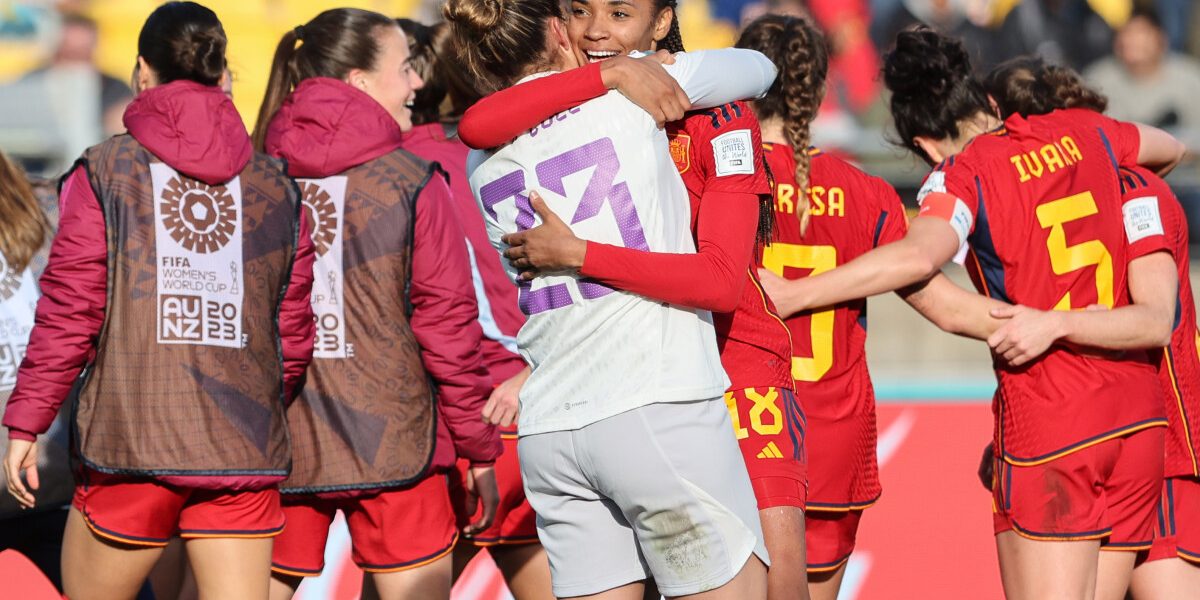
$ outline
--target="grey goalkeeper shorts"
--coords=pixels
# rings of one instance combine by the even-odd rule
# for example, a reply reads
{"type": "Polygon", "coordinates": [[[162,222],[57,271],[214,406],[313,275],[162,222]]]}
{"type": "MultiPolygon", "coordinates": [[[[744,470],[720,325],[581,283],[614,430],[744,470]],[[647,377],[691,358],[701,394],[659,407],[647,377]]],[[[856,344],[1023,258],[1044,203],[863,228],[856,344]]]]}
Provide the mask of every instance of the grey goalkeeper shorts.
{"type": "Polygon", "coordinates": [[[537,515],[538,536],[549,557],[554,593],[559,597],[589,595],[651,577],[665,596],[683,596],[718,588],[736,576],[753,553],[767,563],[757,505],[724,402],[720,399],[647,405],[574,430],[543,433],[519,438],[518,451],[526,494],[537,515]]]}

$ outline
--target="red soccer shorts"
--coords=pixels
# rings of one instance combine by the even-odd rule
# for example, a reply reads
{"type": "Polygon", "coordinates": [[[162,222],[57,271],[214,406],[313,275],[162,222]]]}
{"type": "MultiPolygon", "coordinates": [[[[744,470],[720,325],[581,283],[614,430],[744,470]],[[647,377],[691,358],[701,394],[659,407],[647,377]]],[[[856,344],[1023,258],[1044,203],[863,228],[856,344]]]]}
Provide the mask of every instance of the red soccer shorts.
{"type": "Polygon", "coordinates": [[[804,447],[806,419],[791,389],[772,388],[750,388],[725,392],[725,400],[760,509],[782,506],[805,507],[807,499],[807,460],[804,447]]]}
{"type": "Polygon", "coordinates": [[[857,532],[863,512],[862,510],[837,511],[822,511],[810,510],[805,513],[805,530],[807,569],[810,573],[815,573],[832,571],[842,566],[849,558],[855,547],[857,532]]]}
{"type": "MultiPolygon", "coordinates": [[[[536,515],[525,496],[519,465],[516,434],[502,433],[504,449],[494,466],[500,497],[500,502],[492,525],[469,540],[474,545],[483,547],[501,544],[520,544],[537,543],[536,515]]],[[[451,499],[456,512],[456,522],[460,529],[479,517],[482,509],[478,506],[473,514],[465,514],[465,484],[469,461],[459,459],[456,472],[451,474],[451,499]]]]}
{"type": "Polygon", "coordinates": [[[1035,540],[1056,541],[1100,539],[1103,549],[1133,551],[1150,549],[1156,506],[1159,500],[1162,481],[1164,428],[1156,427],[1094,445],[1042,464],[1024,467],[997,460],[993,499],[995,533],[1012,529],[1021,536],[1035,540]]]}
{"type": "Polygon", "coordinates": [[[228,537],[245,538],[274,537],[284,528],[284,515],[280,508],[280,495],[276,488],[252,491],[212,490],[180,487],[164,484],[151,479],[109,475],[85,469],[81,484],[76,486],[72,505],[82,514],[89,528],[97,536],[125,544],[154,547],[164,547],[173,535],[188,538],[228,537]]]}
{"type": "Polygon", "coordinates": [[[281,574],[306,577],[320,575],[324,566],[324,554],[329,528],[338,509],[345,513],[351,540],[353,561],[366,572],[379,573],[402,571],[423,566],[441,558],[450,552],[457,538],[453,511],[450,505],[446,476],[435,474],[410,487],[385,491],[370,496],[343,498],[324,498],[308,495],[294,497],[284,496],[283,511],[287,518],[287,528],[275,540],[271,570],[281,574]]]}
{"type": "Polygon", "coordinates": [[[1194,477],[1165,478],[1154,525],[1155,538],[1147,559],[1149,561],[1179,557],[1200,566],[1200,480],[1194,477]]]}

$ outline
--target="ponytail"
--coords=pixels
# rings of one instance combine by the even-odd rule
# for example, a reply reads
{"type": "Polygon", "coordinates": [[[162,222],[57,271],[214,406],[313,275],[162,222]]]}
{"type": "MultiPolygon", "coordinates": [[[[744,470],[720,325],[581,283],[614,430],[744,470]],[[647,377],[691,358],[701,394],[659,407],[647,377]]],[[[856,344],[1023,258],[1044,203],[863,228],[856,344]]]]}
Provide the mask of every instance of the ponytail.
{"type": "Polygon", "coordinates": [[[1005,62],[993,69],[985,79],[984,86],[987,92],[996,102],[1001,118],[1006,118],[1014,114],[1025,116],[1045,114],[1057,109],[1080,108],[1103,113],[1107,106],[1107,97],[1084,84],[1078,73],[1067,67],[1047,63],[1039,57],[1023,56],[1005,62]]]}
{"type": "Polygon", "coordinates": [[[267,90],[260,110],[253,137],[255,148],[263,151],[270,122],[294,88],[303,80],[314,77],[323,77],[342,80],[354,69],[369,71],[375,68],[380,49],[379,37],[385,28],[399,28],[395,21],[379,13],[360,9],[340,8],[324,11],[305,24],[285,33],[279,43],[274,56],[267,90]]]}
{"type": "Polygon", "coordinates": [[[810,218],[808,195],[810,164],[811,124],[824,97],[826,76],[828,71],[828,52],[825,40],[817,28],[806,19],[777,15],[767,15],[752,22],[743,32],[736,45],[742,48],[754,49],[766,55],[778,68],[779,74],[764,98],[754,102],[754,107],[760,119],[779,119],[783,124],[784,135],[793,152],[796,187],[803,201],[797,203],[801,234],[806,231],[810,218]]]}
{"type": "Polygon", "coordinates": [[[284,101],[298,83],[294,63],[298,37],[295,29],[284,34],[276,49],[272,63],[266,91],[251,139],[256,150],[264,153],[266,137],[270,122],[281,107],[284,101]]]}

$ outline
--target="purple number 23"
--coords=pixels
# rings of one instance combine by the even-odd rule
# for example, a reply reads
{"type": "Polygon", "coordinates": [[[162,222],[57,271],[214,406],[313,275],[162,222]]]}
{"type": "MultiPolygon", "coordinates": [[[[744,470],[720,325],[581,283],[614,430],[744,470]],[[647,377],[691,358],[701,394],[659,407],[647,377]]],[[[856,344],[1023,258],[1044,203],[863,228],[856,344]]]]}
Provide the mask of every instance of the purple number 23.
{"type": "MultiPolygon", "coordinates": [[[[627,184],[615,182],[620,165],[612,140],[605,137],[568,151],[539,163],[535,169],[540,187],[565,196],[564,178],[591,167],[595,168],[581,196],[575,212],[570,222],[574,224],[597,216],[607,200],[617,223],[624,245],[629,248],[650,250],[627,184]]],[[[492,219],[496,218],[494,206],[510,198],[515,200],[518,211],[515,223],[519,232],[534,227],[535,216],[526,193],[525,172],[517,169],[482,186],[479,190],[482,205],[492,219]]],[[[572,305],[571,295],[565,283],[550,285],[533,290],[530,282],[519,282],[519,304],[522,311],[528,315],[572,305]]],[[[613,292],[612,288],[588,279],[581,279],[578,283],[581,296],[586,299],[595,299],[613,292]]]]}

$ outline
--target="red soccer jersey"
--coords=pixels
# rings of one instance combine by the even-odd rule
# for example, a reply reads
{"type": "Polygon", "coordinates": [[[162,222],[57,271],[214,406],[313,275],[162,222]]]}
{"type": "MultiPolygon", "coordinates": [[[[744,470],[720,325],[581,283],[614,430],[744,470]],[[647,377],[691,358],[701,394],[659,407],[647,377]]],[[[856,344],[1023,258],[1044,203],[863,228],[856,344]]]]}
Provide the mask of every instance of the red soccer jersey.
{"type": "MultiPolygon", "coordinates": [[[[691,202],[693,234],[697,231],[700,202],[705,191],[745,193],[770,196],[771,188],[763,166],[761,132],[756,118],[745,103],[738,102],[690,114],[684,119],[667,125],[671,153],[688,191],[691,202]]],[[[747,264],[744,287],[734,312],[713,314],[723,366],[731,381],[730,390],[754,387],[775,387],[791,389],[793,384],[789,368],[792,352],[788,331],[761,287],[753,264],[747,264]]]]}
{"type": "MultiPolygon", "coordinates": [[[[810,454],[810,477],[809,510],[844,510],[866,507],[881,495],[876,456],[875,398],[865,356],[867,300],[860,299],[820,311],[804,311],[787,320],[793,343],[792,373],[798,398],[802,398],[808,418],[807,440],[810,454]]],[[[899,195],[886,182],[863,172],[838,158],[811,148],[808,197],[811,217],[807,232],[801,236],[798,209],[805,196],[796,190],[794,151],[787,145],[765,144],[765,155],[776,180],[775,197],[776,235],[761,256],[763,266],[787,278],[797,278],[828,271],[876,247],[902,238],[908,228],[899,195]]]]}
{"type": "Polygon", "coordinates": [[[1158,373],[1166,401],[1165,407],[1169,425],[1165,443],[1165,473],[1167,477],[1200,476],[1200,397],[1200,336],[1197,332],[1195,308],[1189,277],[1189,239],[1186,217],[1182,207],[1166,182],[1144,168],[1137,167],[1131,169],[1121,168],[1121,176],[1126,232],[1130,246],[1130,260],[1163,249],[1171,253],[1177,265],[1179,288],[1174,327],[1170,345],[1158,353],[1158,373]]]}
{"type": "MultiPolygon", "coordinates": [[[[978,136],[964,151],[940,165],[930,174],[920,193],[921,214],[944,217],[971,246],[966,266],[980,292],[1001,300],[1041,309],[1073,310],[1097,303],[1112,307],[1128,304],[1125,267],[1128,261],[1117,172],[1118,165],[1135,165],[1139,139],[1136,128],[1091,111],[1075,109],[1024,118],[1014,114],[1000,130],[978,136]]],[[[997,445],[1006,461],[1018,465],[1038,464],[1097,443],[1149,427],[1166,425],[1162,395],[1152,363],[1145,352],[1130,352],[1107,360],[1056,346],[1035,362],[1016,368],[996,362],[999,386],[995,401],[997,445]]]]}

